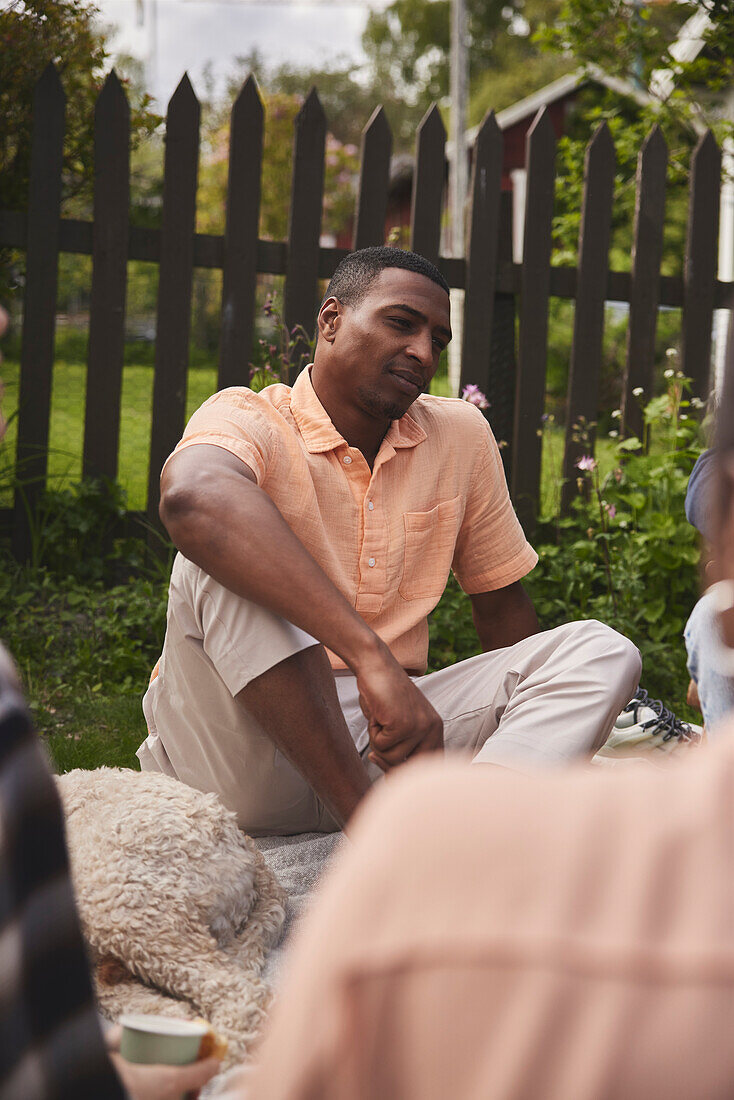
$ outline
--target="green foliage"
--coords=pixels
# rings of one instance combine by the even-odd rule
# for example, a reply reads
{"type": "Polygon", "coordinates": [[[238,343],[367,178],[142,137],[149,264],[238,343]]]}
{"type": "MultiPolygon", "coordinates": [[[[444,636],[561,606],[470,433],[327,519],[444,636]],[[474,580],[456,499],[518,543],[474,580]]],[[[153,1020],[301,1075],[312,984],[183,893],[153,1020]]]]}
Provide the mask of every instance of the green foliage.
{"type": "MultiPolygon", "coordinates": [[[[618,444],[616,465],[604,478],[591,457],[579,473],[582,491],[567,517],[556,515],[540,523],[533,540],[540,560],[525,582],[544,630],[573,619],[593,618],[605,622],[633,640],[643,655],[643,683],[654,696],[661,696],[682,714],[688,713],[683,702],[688,681],[682,631],[699,593],[699,544],[697,532],[685,519],[684,502],[689,474],[701,449],[699,424],[685,395],[686,381],[669,368],[668,391],[646,405],[646,422],[655,435],[655,445],[645,449],[637,439],[618,444]]],[[[430,620],[431,669],[480,651],[472,627],[470,603],[452,579],[430,620]]]]}
{"type": "Polygon", "coordinates": [[[734,76],[734,58],[731,47],[734,40],[734,5],[731,0],[679,0],[670,4],[628,3],[624,0],[563,0],[553,20],[548,19],[537,35],[539,43],[556,52],[575,57],[582,65],[598,65],[608,73],[649,91],[659,102],[652,107],[667,112],[681,125],[690,125],[703,105],[704,111],[716,106],[716,96],[700,95],[703,87],[710,93],[730,89],[734,76]],[[703,8],[709,12],[710,24],[703,34],[704,48],[694,60],[678,60],[670,50],[676,35],[687,19],[703,8]],[[653,74],[662,69],[670,70],[674,77],[675,91],[671,96],[652,81],[653,74]]]}
{"type": "MultiPolygon", "coordinates": [[[[104,36],[97,21],[98,9],[86,0],[10,0],[0,12],[0,208],[23,209],[26,205],[32,125],[32,104],[35,85],[50,60],[57,66],[67,99],[64,174],[65,197],[89,197],[93,180],[93,150],[94,104],[103,82],[108,56],[104,36]]],[[[150,97],[143,95],[133,99],[131,115],[131,137],[134,145],[157,126],[161,119],[150,111],[150,97]]]]}
{"type": "Polygon", "coordinates": [[[160,653],[165,628],[166,584],[161,578],[131,577],[123,584],[110,586],[53,575],[49,570],[16,566],[5,557],[0,584],[0,634],[24,676],[32,701],[46,706],[87,693],[123,694],[144,686],[160,653]]]}
{"type": "MultiPolygon", "coordinates": [[[[104,81],[108,58],[105,37],[97,21],[99,10],[88,0],[8,0],[0,9],[0,209],[24,210],[27,206],[33,118],[33,97],[36,84],[49,61],[55,63],[66,97],[65,130],[62,180],[64,213],[75,217],[90,213],[94,171],[94,106],[104,81]]],[[[134,151],[144,139],[151,135],[162,119],[150,110],[151,98],[122,75],[130,99],[131,145],[134,151]]],[[[26,255],[9,249],[0,249],[0,296],[13,295],[22,283],[26,255]]],[[[76,272],[74,261],[69,257],[68,269],[72,280],[76,272]]],[[[69,295],[64,286],[62,270],[62,298],[69,295]]]]}
{"type": "MultiPolygon", "coordinates": [[[[11,558],[7,544],[0,545],[0,637],[17,662],[35,721],[47,739],[54,762],[59,770],[108,764],[134,766],[134,752],[144,735],[139,698],[161,649],[165,625],[170,553],[151,554],[143,537],[115,538],[125,510],[124,492],[111,482],[83,481],[63,491],[47,492],[33,518],[33,561],[22,567],[11,558]]],[[[149,531],[148,542],[156,537],[149,531]]]]}
{"type": "Polygon", "coordinates": [[[663,274],[681,274],[688,215],[688,190],[690,159],[697,135],[668,118],[653,119],[649,111],[611,92],[588,88],[581,95],[569,120],[568,131],[558,142],[554,224],[554,263],[574,265],[576,261],[581,220],[587,146],[599,125],[605,121],[614,142],[616,161],[610,261],[613,270],[629,270],[637,186],[636,181],[639,153],[655,121],[660,125],[669,147],[664,245],[661,269],[663,274]]]}
{"type": "MultiPolygon", "coordinates": [[[[399,148],[412,148],[416,124],[432,101],[446,101],[449,91],[450,0],[394,0],[384,10],[370,12],[362,41],[369,64],[369,78],[389,114],[399,148]]],[[[550,19],[560,4],[557,0],[467,0],[467,30],[469,65],[469,124],[478,123],[489,108],[497,110],[526,95],[568,70],[569,62],[557,57],[543,56],[533,40],[533,33],[543,18],[550,19]]]]}
{"type": "Polygon", "coordinates": [[[55,764],[61,770],[79,766],[94,767],[104,764],[134,766],[134,752],[145,735],[139,701],[161,648],[165,626],[167,585],[159,579],[131,578],[123,585],[83,584],[73,578],[63,580],[45,571],[14,568],[6,558],[0,571],[0,636],[18,664],[27,697],[38,728],[46,735],[55,764]]]}
{"type": "Polygon", "coordinates": [[[720,143],[733,129],[722,115],[723,92],[731,87],[734,70],[734,7],[729,0],[708,3],[713,22],[704,35],[706,46],[695,61],[677,61],[670,49],[680,28],[702,5],[691,0],[663,5],[630,4],[622,0],[563,0],[555,19],[548,21],[536,31],[535,42],[556,57],[573,59],[575,66],[600,67],[607,75],[627,83],[629,94],[621,95],[593,84],[582,92],[558,146],[554,238],[554,262],[574,264],[577,252],[582,202],[586,146],[600,123],[606,121],[614,141],[617,163],[612,229],[611,264],[617,270],[629,269],[636,190],[637,156],[653,124],[659,125],[669,148],[663,274],[680,274],[688,213],[688,188],[691,154],[699,137],[701,123],[712,128],[720,143]],[[659,80],[660,71],[669,71],[674,80],[670,88],[659,80]]]}
{"type": "Polygon", "coordinates": [[[45,569],[50,575],[62,578],[72,577],[81,584],[102,582],[108,584],[122,580],[145,567],[149,559],[142,536],[155,540],[155,531],[141,519],[137,522],[138,534],[120,538],[120,531],[124,529],[127,511],[127,493],[116,483],[106,478],[96,479],[88,478],[64,488],[45,490],[31,518],[32,549],[30,563],[32,569],[45,569]]]}

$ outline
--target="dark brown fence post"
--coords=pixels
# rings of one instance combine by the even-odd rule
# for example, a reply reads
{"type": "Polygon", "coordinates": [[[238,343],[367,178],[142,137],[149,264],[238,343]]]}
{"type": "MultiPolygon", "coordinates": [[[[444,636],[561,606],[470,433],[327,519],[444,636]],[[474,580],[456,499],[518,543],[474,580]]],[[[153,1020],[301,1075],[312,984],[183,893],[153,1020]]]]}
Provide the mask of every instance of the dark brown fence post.
{"type": "Polygon", "coordinates": [[[33,104],[33,128],[27,220],[26,269],[20,373],[16,476],[19,484],[15,494],[12,546],[14,556],[23,561],[32,553],[32,523],[47,477],[51,391],[54,356],[54,348],[65,105],[65,96],[56,69],[49,63],[36,85],[33,104]]]}
{"type": "Polygon", "coordinates": [[[521,285],[519,347],[513,443],[512,497],[519,517],[526,531],[532,529],[539,508],[542,443],[541,423],[544,408],[548,326],[548,312],[553,211],[554,207],[556,138],[547,108],[542,108],[528,133],[526,145],[527,181],[521,285]]]}
{"type": "MultiPolygon", "coordinates": [[[[490,350],[490,372],[487,393],[490,404],[488,416],[502,455],[506,479],[511,485],[513,464],[513,437],[517,375],[516,322],[517,314],[515,293],[495,290],[490,350]]],[[[504,265],[511,267],[513,260],[513,192],[503,191],[500,197],[500,219],[498,231],[498,264],[500,269],[504,265]]]]}
{"type": "Polygon", "coordinates": [[[684,310],[682,330],[682,345],[681,368],[684,374],[692,379],[692,395],[705,400],[709,395],[711,366],[710,355],[718,253],[719,201],[721,166],[721,153],[710,130],[699,141],[692,157],[688,230],[684,279],[684,310]]]}
{"type": "Polygon", "coordinates": [[[254,315],[257,281],[257,257],[261,188],[261,171],[263,136],[263,108],[255,79],[249,75],[233,105],[231,115],[226,222],[224,243],[221,325],[219,356],[218,388],[247,384],[254,336],[254,315]]]}
{"type": "Polygon", "coordinates": [[[577,491],[575,463],[583,453],[593,451],[595,433],[593,425],[597,420],[602,353],[609,245],[616,160],[614,146],[608,126],[605,121],[598,128],[587,148],[585,162],[585,179],[579,242],[578,281],[568,388],[561,507],[565,512],[577,491]],[[584,425],[588,434],[588,443],[573,438],[579,433],[583,434],[584,425]]]}
{"type": "Polygon", "coordinates": [[[476,384],[490,399],[490,353],[498,254],[501,178],[503,149],[502,136],[493,114],[490,110],[485,117],[475,140],[471,188],[471,208],[468,220],[463,334],[461,364],[460,393],[467,384],[476,384]]]}
{"type": "MultiPolygon", "coordinates": [[[[323,204],[324,162],[326,131],[326,119],[316,89],[312,87],[296,119],[295,128],[292,185],[289,219],[287,268],[285,289],[284,320],[291,334],[295,326],[302,326],[310,338],[314,337],[317,303],[320,230],[323,204]]],[[[294,335],[288,381],[291,385],[310,350],[305,340],[294,335]]]]}
{"type": "Polygon", "coordinates": [[[155,526],[158,522],[159,480],[162,466],[181,436],[185,421],[187,374],[188,370],[194,235],[195,229],[200,107],[188,78],[185,74],[170,101],[167,117],[162,220],[161,228],[157,323],[150,458],[147,508],[148,518],[155,526]]]}
{"type": "Polygon", "coordinates": [[[632,435],[642,439],[643,427],[642,402],[652,397],[654,377],[655,345],[659,299],[660,269],[662,255],[668,149],[661,130],[656,124],[647,136],[638,156],[635,217],[634,221],[630,304],[625,375],[621,405],[621,430],[624,435],[632,435]],[[644,396],[632,392],[642,388],[644,396]]]}
{"type": "Polygon", "coordinates": [[[83,465],[83,476],[105,476],[114,480],[117,476],[126,297],[129,205],[129,106],[123,89],[114,71],[108,77],[98,98],[95,110],[95,171],[92,288],[91,293],[83,465]]]}
{"type": "Polygon", "coordinates": [[[438,107],[434,104],[426,113],[418,128],[416,143],[416,163],[413,181],[410,238],[410,248],[434,263],[438,264],[445,174],[445,153],[446,133],[438,107]]]}
{"type": "Polygon", "coordinates": [[[384,244],[389,182],[390,161],[392,148],[392,134],[384,109],[381,105],[374,111],[362,133],[361,159],[359,185],[353,236],[353,248],[357,250],[373,245],[384,244]]]}

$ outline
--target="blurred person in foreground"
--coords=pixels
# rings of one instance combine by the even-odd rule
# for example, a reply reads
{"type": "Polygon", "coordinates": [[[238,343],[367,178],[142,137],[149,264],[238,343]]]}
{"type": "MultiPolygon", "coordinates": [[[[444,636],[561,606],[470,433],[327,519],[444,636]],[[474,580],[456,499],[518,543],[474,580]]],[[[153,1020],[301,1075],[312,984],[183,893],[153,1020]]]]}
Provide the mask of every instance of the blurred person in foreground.
{"type": "MultiPolygon", "coordinates": [[[[95,1005],[87,958],[72,890],[60,800],[40,742],[33,729],[12,661],[0,644],[0,1100],[178,1100],[186,1090],[198,1090],[219,1068],[215,1058],[182,1067],[133,1065],[108,1049],[118,1039],[114,1030],[106,1044],[95,1005]]],[[[0,337],[6,331],[7,315],[0,306],[0,337]]],[[[0,411],[0,439],[5,426],[0,411]]]]}
{"type": "MultiPolygon", "coordinates": [[[[351,845],[339,855],[292,946],[274,1015],[247,1093],[248,1100],[447,1100],[693,1100],[728,1100],[734,1093],[734,726],[731,720],[714,744],[663,769],[632,763],[611,771],[577,764],[542,775],[426,763],[412,765],[373,794],[355,818],[351,845]]],[[[722,674],[734,676],[734,370],[731,353],[719,424],[717,516],[714,538],[720,580],[716,589],[723,639],[715,658],[722,674]]]]}

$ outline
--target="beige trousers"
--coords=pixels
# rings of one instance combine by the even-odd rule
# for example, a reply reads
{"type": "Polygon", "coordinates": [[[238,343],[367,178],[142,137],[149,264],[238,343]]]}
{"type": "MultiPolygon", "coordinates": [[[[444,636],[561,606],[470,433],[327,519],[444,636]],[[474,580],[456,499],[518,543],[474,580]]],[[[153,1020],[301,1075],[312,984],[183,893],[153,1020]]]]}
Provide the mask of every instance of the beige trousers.
{"type": "MultiPolygon", "coordinates": [[[[166,638],[158,672],[142,701],[149,734],[137,753],[143,770],[159,770],[201,790],[216,792],[237,815],[241,828],[253,835],[335,830],[336,824],[311,788],[235,698],[250,681],[293,654],[318,643],[314,638],[256,604],[238,598],[179,554],[172,573],[166,638]]],[[[573,622],[530,637],[510,647],[486,653],[413,680],[443,718],[446,752],[462,754],[476,763],[486,762],[521,770],[556,764],[593,753],[605,740],[618,713],[634,693],[640,674],[640,657],[632,642],[597,621],[573,622]]],[[[360,710],[355,676],[336,672],[336,688],[345,719],[357,749],[365,759],[368,748],[367,721],[360,710]]],[[[370,774],[377,779],[382,773],[369,763],[370,774]]]]}

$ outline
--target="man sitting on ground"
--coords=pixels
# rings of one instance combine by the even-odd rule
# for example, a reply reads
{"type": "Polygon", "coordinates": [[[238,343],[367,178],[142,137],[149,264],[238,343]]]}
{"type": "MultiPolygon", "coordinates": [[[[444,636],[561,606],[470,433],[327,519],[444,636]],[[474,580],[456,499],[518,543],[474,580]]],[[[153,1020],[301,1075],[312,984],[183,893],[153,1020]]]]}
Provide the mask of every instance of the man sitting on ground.
{"type": "Polygon", "coordinates": [[[258,393],[239,387],[216,394],[195,413],[161,476],[161,517],[180,552],[173,567],[164,650],[143,704],[150,735],[138,751],[143,770],[160,770],[202,790],[216,791],[250,833],[293,833],[342,827],[378,774],[420,754],[455,749],[476,761],[516,768],[557,763],[592,752],[603,743],[618,712],[636,690],[640,656],[629,641],[596,621],[571,623],[541,634],[534,609],[520,582],[538,560],[512,511],[497,445],[481,412],[464,402],[425,395],[451,334],[448,286],[436,268],[418,255],[388,247],[355,251],[338,266],[320,308],[314,362],[290,388],[277,383],[258,393]],[[427,676],[428,616],[441,597],[451,568],[468,595],[483,654],[427,676]]]}

